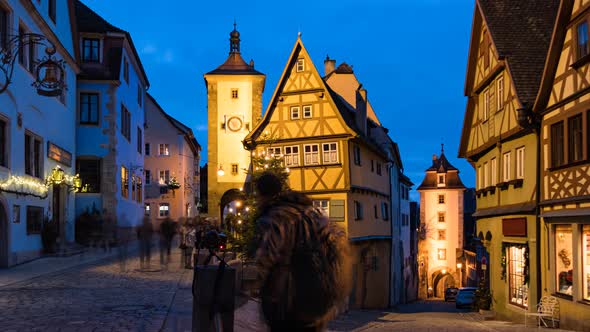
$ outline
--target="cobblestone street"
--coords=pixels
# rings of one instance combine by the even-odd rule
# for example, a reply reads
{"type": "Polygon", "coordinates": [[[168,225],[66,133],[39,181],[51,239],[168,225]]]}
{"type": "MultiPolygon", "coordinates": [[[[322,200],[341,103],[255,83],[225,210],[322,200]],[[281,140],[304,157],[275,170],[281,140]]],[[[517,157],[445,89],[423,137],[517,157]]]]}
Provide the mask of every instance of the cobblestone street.
{"type": "Polygon", "coordinates": [[[163,325],[175,293],[179,286],[179,282],[184,274],[189,274],[190,270],[180,269],[178,255],[175,254],[167,272],[160,268],[158,255],[152,255],[152,268],[145,271],[140,271],[137,257],[130,257],[124,270],[115,257],[40,276],[30,280],[13,284],[0,288],[0,325],[2,331],[159,331],[163,325]]]}
{"type": "MultiPolygon", "coordinates": [[[[192,296],[190,289],[192,274],[190,270],[180,269],[179,254],[175,249],[168,271],[160,268],[157,250],[152,257],[152,268],[141,272],[138,258],[133,255],[128,259],[124,271],[115,256],[68,267],[62,270],[36,276],[28,280],[0,286],[0,330],[5,331],[190,331],[192,296]]],[[[341,316],[329,325],[329,331],[532,331],[536,331],[535,326],[525,329],[524,325],[498,321],[486,321],[477,313],[454,309],[454,304],[437,301],[429,301],[400,306],[393,311],[371,311],[355,310],[341,316]]],[[[260,320],[257,302],[252,300],[235,310],[235,331],[265,331],[264,325],[260,320]]],[[[8,270],[0,271],[0,279],[11,272],[8,270]]],[[[74,256],[71,260],[82,259],[74,256]]]]}

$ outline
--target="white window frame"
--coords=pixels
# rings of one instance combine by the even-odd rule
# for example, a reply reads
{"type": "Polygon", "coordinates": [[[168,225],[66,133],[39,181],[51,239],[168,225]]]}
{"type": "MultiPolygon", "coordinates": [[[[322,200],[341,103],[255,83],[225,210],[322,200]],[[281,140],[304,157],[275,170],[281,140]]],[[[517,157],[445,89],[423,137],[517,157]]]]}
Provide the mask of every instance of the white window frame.
{"type": "Polygon", "coordinates": [[[320,165],[320,149],[319,144],[308,144],[304,145],[304,165],[320,165]],[[306,152],[307,147],[310,147],[310,151],[306,152]],[[317,149],[314,153],[313,148],[314,147],[317,149]],[[314,155],[315,157],[315,163],[314,160],[314,155]],[[309,156],[309,161],[308,159],[309,156]]]}
{"type": "Polygon", "coordinates": [[[313,205],[314,207],[319,209],[325,217],[329,217],[330,208],[330,204],[328,199],[320,199],[316,200],[313,200],[313,205]]]}
{"type": "Polygon", "coordinates": [[[325,142],[327,143],[322,143],[322,163],[325,164],[335,164],[339,162],[338,143],[336,142],[325,142]],[[328,149],[326,151],[326,147],[327,145],[328,149]],[[328,158],[325,157],[328,156],[328,158]]]}
{"type": "Polygon", "coordinates": [[[507,182],[511,180],[511,153],[510,151],[503,154],[503,182],[507,182]]]}
{"type": "Polygon", "coordinates": [[[159,203],[158,206],[158,217],[161,218],[165,218],[170,216],[170,204],[168,203],[159,203]],[[162,211],[166,211],[168,212],[164,215],[162,215],[162,211]]]}
{"type": "Polygon", "coordinates": [[[280,147],[268,147],[266,152],[269,157],[278,157],[282,155],[282,148],[280,147]]]}
{"type": "Polygon", "coordinates": [[[305,71],[305,60],[302,58],[298,58],[296,64],[296,72],[301,72],[305,71]]]}
{"type": "Polygon", "coordinates": [[[298,144],[293,146],[285,146],[284,148],[285,153],[284,154],[285,166],[288,167],[300,166],[300,159],[299,148],[298,144]],[[297,152],[293,152],[296,148],[297,152]]]}
{"type": "Polygon", "coordinates": [[[168,170],[159,170],[158,175],[158,181],[160,185],[163,185],[170,181],[170,171],[168,170]]]}
{"type": "Polygon", "coordinates": [[[497,160],[495,157],[490,160],[490,171],[491,185],[496,185],[497,183],[497,160]]]}
{"type": "Polygon", "coordinates": [[[490,185],[489,178],[490,178],[489,174],[490,170],[489,171],[489,166],[488,162],[484,162],[483,167],[483,174],[484,188],[490,187],[488,186],[490,185]]]}
{"type": "Polygon", "coordinates": [[[290,119],[293,120],[300,119],[301,117],[301,110],[300,106],[291,106],[290,109],[290,119]]]}
{"type": "Polygon", "coordinates": [[[303,119],[304,118],[312,118],[313,114],[312,105],[303,105],[302,110],[303,119]]]}
{"type": "Polygon", "coordinates": [[[504,107],[504,79],[502,75],[500,75],[497,80],[496,83],[497,103],[497,109],[501,111],[504,107]]]}
{"type": "Polygon", "coordinates": [[[437,173],[437,187],[445,187],[446,185],[446,174],[442,173],[437,173]],[[442,183],[440,180],[441,178],[440,178],[442,175],[442,183]]]}
{"type": "Polygon", "coordinates": [[[170,148],[169,144],[165,143],[160,143],[158,146],[158,155],[161,156],[170,156],[170,148]],[[162,148],[164,148],[164,153],[162,153],[162,148]]]}
{"type": "Polygon", "coordinates": [[[521,147],[517,149],[516,150],[516,178],[519,179],[524,179],[525,165],[525,147],[521,147]]]}

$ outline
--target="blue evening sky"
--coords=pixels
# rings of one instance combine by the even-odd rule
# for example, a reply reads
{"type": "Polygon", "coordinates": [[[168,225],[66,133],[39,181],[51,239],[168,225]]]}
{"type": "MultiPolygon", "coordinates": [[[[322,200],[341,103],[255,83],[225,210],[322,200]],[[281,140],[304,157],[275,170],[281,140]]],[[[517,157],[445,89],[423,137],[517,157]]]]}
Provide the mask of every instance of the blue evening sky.
{"type": "MultiPolygon", "coordinates": [[[[466,161],[457,157],[466,100],[463,94],[470,33],[474,4],[474,0],[414,0],[264,1],[124,0],[82,0],[91,8],[115,26],[130,32],[151,83],[149,91],[166,111],[193,129],[203,149],[203,165],[206,161],[207,131],[207,100],[203,74],[223,63],[229,52],[229,36],[235,17],[241,36],[242,57],[247,61],[254,59],[256,69],[267,75],[263,106],[265,110],[299,33],[317,68],[323,76],[323,61],[328,53],[339,64],[344,61],[354,66],[354,71],[365,88],[380,120],[399,145],[406,175],[418,186],[431,162],[432,154],[440,152],[440,143],[444,141],[446,154],[450,162],[460,169],[463,182],[468,186],[474,186],[474,171],[466,161]]],[[[419,198],[414,191],[412,199],[419,198]]]]}

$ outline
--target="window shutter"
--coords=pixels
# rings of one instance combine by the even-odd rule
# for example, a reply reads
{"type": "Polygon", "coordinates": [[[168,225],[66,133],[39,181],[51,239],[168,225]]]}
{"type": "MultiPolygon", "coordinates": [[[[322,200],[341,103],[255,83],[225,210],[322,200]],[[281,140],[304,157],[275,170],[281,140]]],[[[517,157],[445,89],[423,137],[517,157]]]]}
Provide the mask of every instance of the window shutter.
{"type": "Polygon", "coordinates": [[[345,205],[344,200],[330,200],[330,205],[329,209],[330,213],[330,216],[329,216],[332,221],[344,221],[345,219],[345,205]]]}

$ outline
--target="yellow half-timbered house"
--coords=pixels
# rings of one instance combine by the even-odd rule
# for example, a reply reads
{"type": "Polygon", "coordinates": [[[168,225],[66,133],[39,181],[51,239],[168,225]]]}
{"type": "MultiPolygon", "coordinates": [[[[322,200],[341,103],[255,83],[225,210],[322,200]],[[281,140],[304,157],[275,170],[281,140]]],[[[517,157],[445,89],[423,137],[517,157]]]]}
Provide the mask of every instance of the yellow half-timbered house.
{"type": "Polygon", "coordinates": [[[353,75],[352,68],[345,64],[335,68],[333,60],[326,59],[326,78],[320,75],[299,37],[295,44],[263,118],[246,137],[243,144],[253,153],[283,154],[285,166],[290,170],[289,183],[291,188],[308,194],[333,222],[340,224],[346,230],[353,247],[353,291],[350,297],[351,307],[382,308],[389,306],[390,282],[392,217],[391,204],[390,169],[394,160],[399,160],[396,147],[379,123],[368,101],[366,92],[353,75]]]}
{"type": "Polygon", "coordinates": [[[492,308],[498,317],[522,321],[525,312],[534,311],[541,292],[538,267],[539,249],[539,230],[536,210],[538,194],[537,177],[538,135],[537,125],[532,114],[532,107],[538,92],[557,11],[558,0],[542,1],[476,0],[464,93],[468,98],[459,152],[459,156],[467,159],[476,170],[477,222],[477,235],[482,241],[489,255],[489,263],[485,278],[489,280],[493,301],[492,308]]]}
{"type": "Polygon", "coordinates": [[[540,181],[541,191],[540,204],[542,251],[541,249],[542,295],[553,295],[559,297],[560,309],[560,327],[581,331],[590,331],[590,243],[590,77],[590,0],[561,0],[539,95],[534,106],[534,111],[541,120],[541,134],[540,181]]]}

